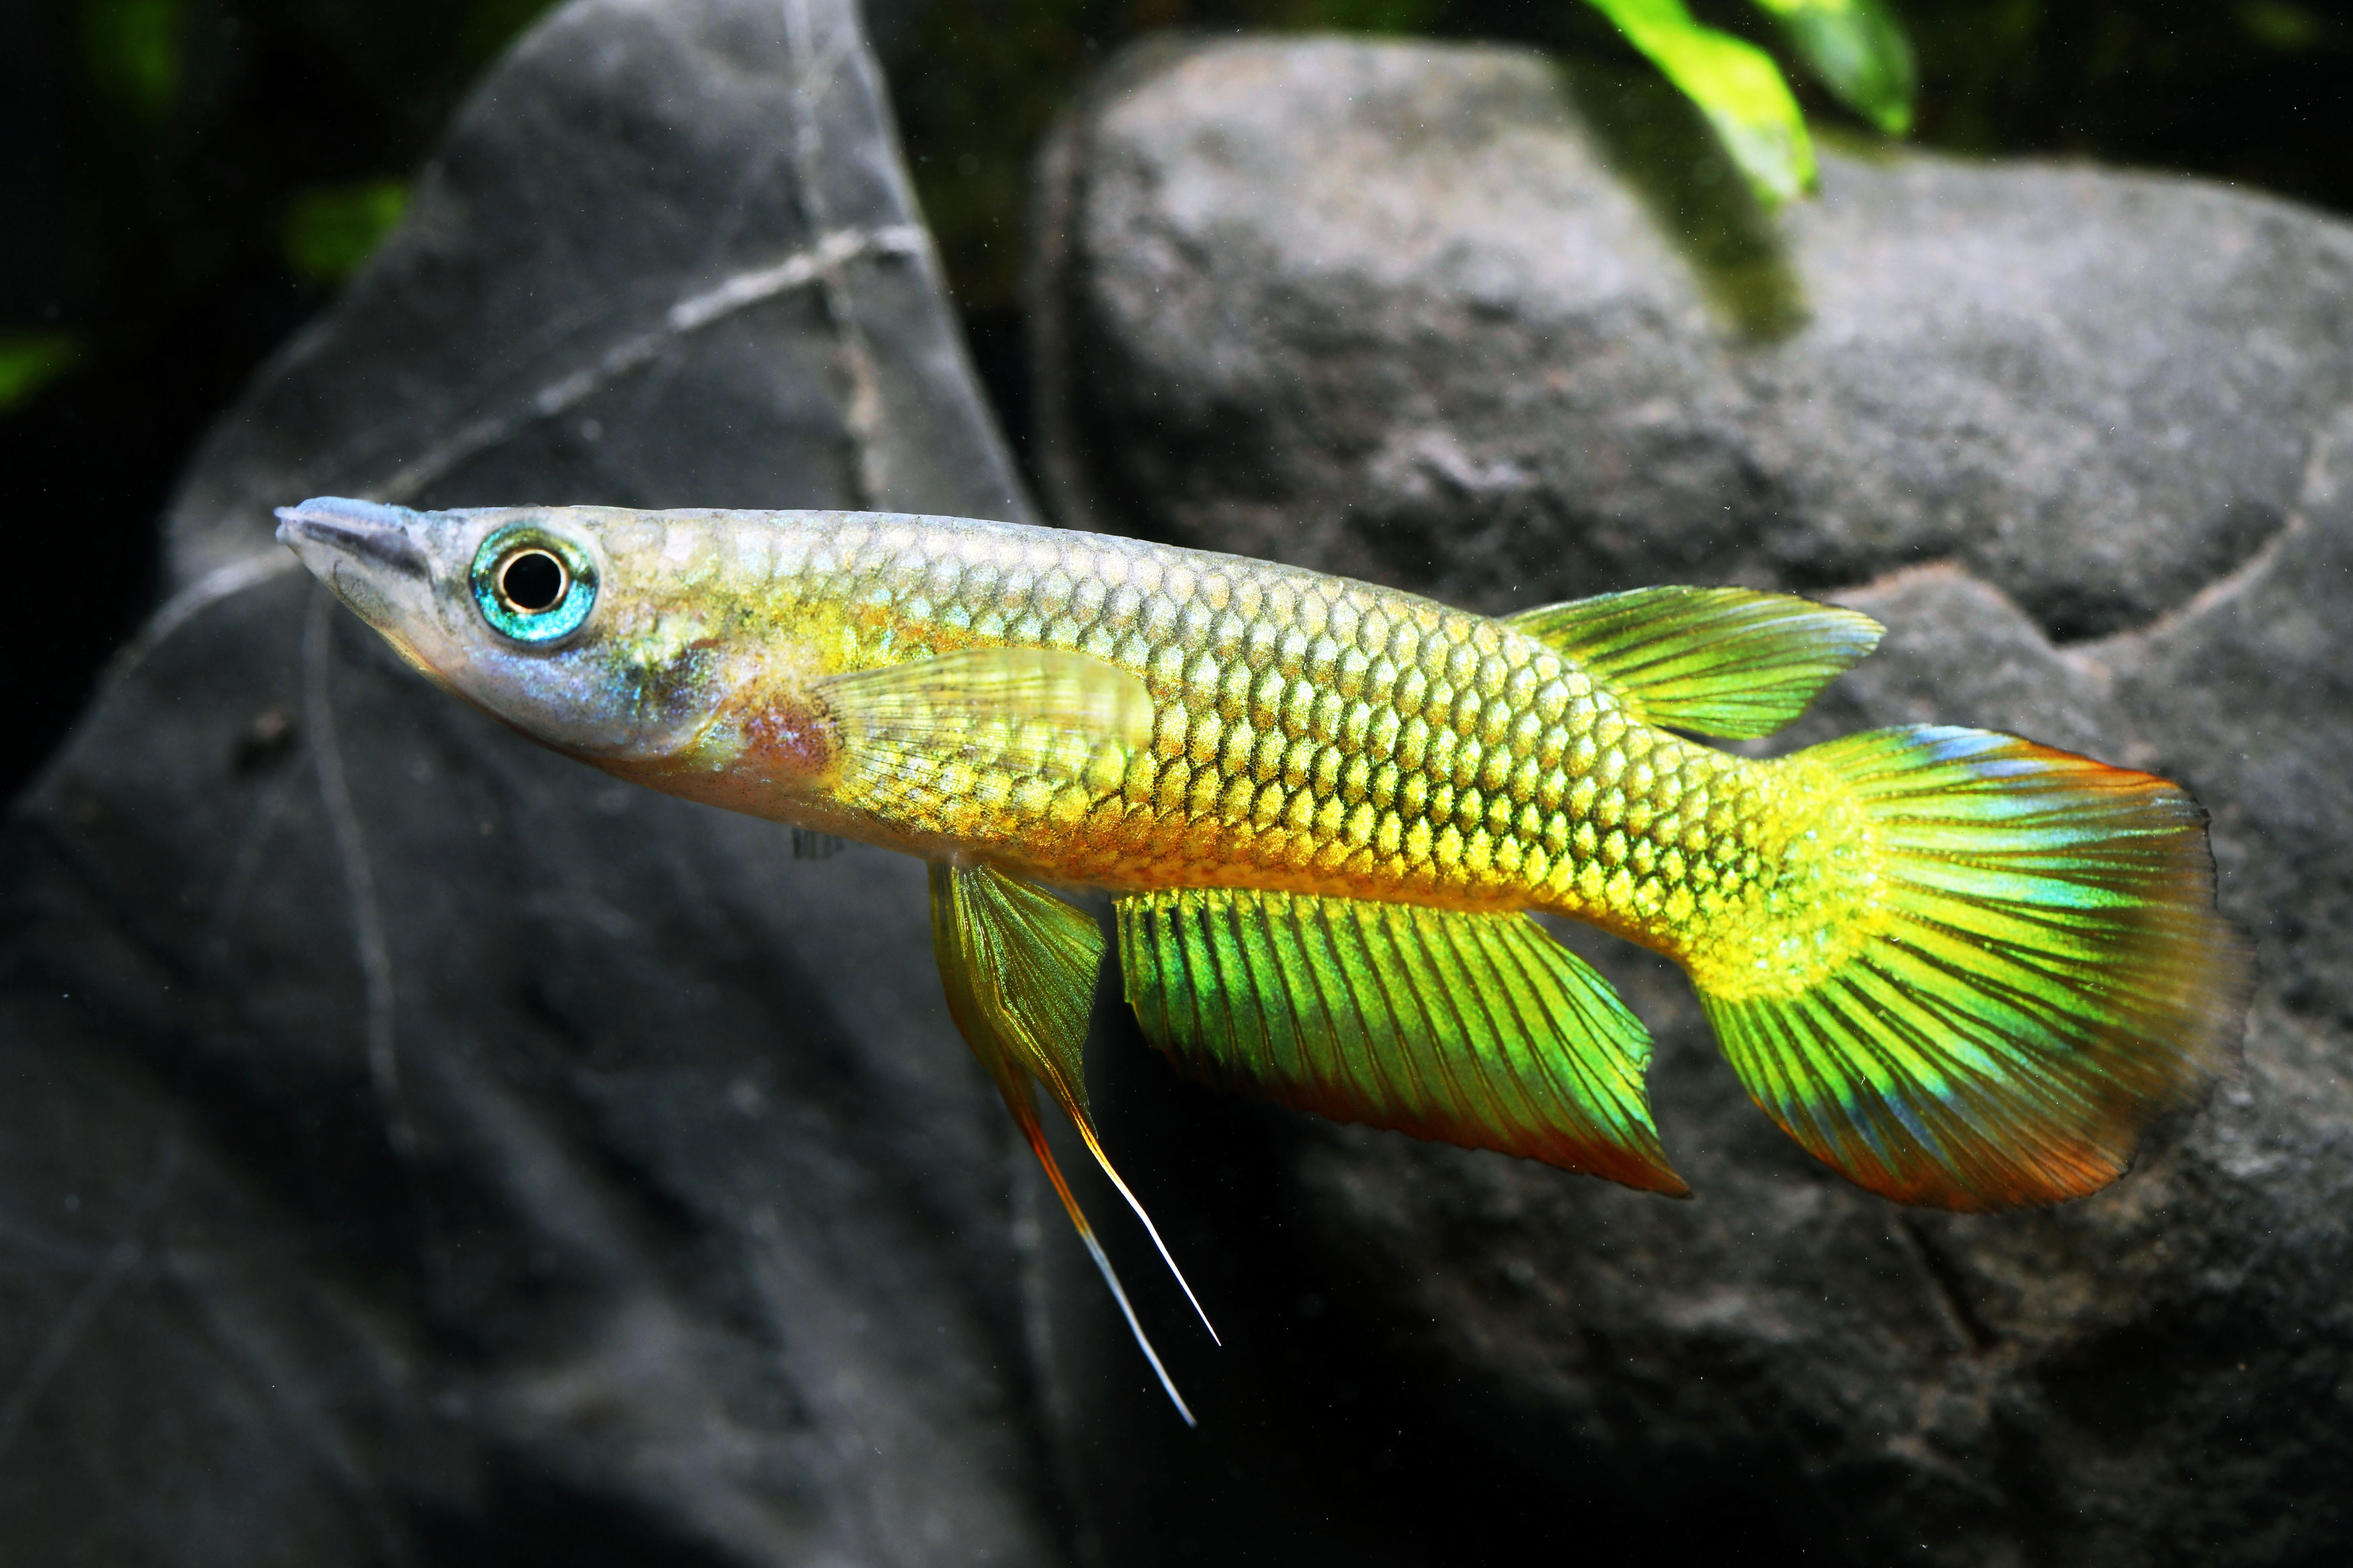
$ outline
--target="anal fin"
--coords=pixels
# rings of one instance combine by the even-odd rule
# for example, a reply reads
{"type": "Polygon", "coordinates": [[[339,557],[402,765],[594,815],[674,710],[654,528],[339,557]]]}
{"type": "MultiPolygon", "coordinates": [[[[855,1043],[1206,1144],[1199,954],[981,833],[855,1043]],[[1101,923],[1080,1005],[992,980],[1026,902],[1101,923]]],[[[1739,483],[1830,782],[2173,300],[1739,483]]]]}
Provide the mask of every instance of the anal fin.
{"type": "Polygon", "coordinates": [[[1214,1341],[1217,1333],[1137,1197],[1110,1163],[1092,1120],[1083,1074],[1083,1047],[1104,941],[1092,918],[1039,889],[985,867],[969,868],[936,864],[931,867],[931,905],[935,952],[952,1016],[971,1048],[987,1068],[1168,1396],[1189,1426],[1194,1423],[1047,1143],[1036,1108],[1032,1084],[1041,1084],[1070,1120],[1107,1178],[1133,1209],[1214,1341]]]}
{"type": "Polygon", "coordinates": [[[1689,1189],[1668,1164],[1648,1108],[1643,1076],[1651,1050],[1647,1033],[1598,974],[1524,914],[1448,911],[1407,905],[1240,889],[1190,889],[1131,895],[1116,904],[1126,994],[1148,1037],[1188,1074],[1216,1086],[1331,1117],[1524,1156],[1643,1189],[1682,1195],[1689,1189]]]}

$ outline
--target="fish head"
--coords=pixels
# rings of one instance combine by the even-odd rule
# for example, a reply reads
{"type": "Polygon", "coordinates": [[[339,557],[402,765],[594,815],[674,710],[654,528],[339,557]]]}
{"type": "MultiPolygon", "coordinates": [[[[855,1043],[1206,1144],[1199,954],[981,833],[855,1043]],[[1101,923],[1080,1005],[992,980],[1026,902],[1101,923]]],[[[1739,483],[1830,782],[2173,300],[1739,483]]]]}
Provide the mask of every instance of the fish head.
{"type": "Polygon", "coordinates": [[[682,609],[659,573],[646,571],[645,552],[614,549],[616,539],[645,515],[610,509],[527,507],[427,511],[359,500],[322,498],[280,510],[278,536],[339,599],[381,634],[406,661],[448,691],[542,743],[570,755],[608,764],[657,763],[689,749],[717,715],[723,694],[724,651],[702,615],[682,609]]]}

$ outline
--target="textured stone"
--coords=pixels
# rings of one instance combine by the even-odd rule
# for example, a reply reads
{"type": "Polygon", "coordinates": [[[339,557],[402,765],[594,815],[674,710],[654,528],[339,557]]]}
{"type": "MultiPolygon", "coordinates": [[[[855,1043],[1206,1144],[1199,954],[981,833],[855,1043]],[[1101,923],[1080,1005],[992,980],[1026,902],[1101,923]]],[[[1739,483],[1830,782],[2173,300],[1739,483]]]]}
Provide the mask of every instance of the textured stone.
{"type": "Polygon", "coordinates": [[[968,395],[962,336],[943,321],[928,237],[919,227],[875,70],[863,47],[838,55],[841,6],[822,0],[674,6],[653,0],[609,0],[528,38],[459,112],[444,149],[419,182],[409,217],[334,310],[292,341],[204,445],[166,519],[167,565],[175,586],[257,552],[276,557],[270,508],[341,485],[385,501],[489,504],[523,493],[615,505],[919,508],[949,496],[987,516],[1009,516],[1023,504],[989,415],[968,395]]]}
{"type": "Polygon", "coordinates": [[[2074,169],[1827,157],[1821,195],[1775,221],[1759,216],[1664,89],[1616,83],[1523,53],[1328,42],[1223,44],[1130,65],[1050,151],[1039,237],[1046,427],[1062,501],[1111,526],[1317,563],[1493,605],[1694,574],[1831,585],[1929,559],[1957,558],[2063,638],[2144,624],[2254,552],[2297,500],[2317,429],[2353,395],[2353,233],[2286,206],[2188,181],[2074,169]]]}
{"type": "Polygon", "coordinates": [[[1826,157],[1821,198],[1767,221],[1633,89],[1513,52],[1311,41],[1149,50],[1115,68],[1048,153],[1037,275],[1046,464],[1064,519],[1379,577],[1495,610],[1656,580],[1739,581],[1830,591],[1887,622],[1889,640],[1787,739],[1928,719],[2009,729],[2179,778],[2212,807],[2223,908],[2256,935],[2263,974],[2241,1063],[2202,1108],[2161,1126],[2131,1177],[2097,1197],[2044,1213],[1982,1218],[1901,1211],[1846,1186],[1769,1126],[1715,1054],[1685,983],[1661,960],[1578,935],[1659,1037],[1653,1094],[1670,1151],[1700,1195],[1678,1205],[1525,1164],[1176,1095],[1150,1124],[1146,1174],[1189,1157],[1202,1174],[1171,1227],[1221,1239],[1202,1291],[1214,1312],[1271,1293],[1230,1339],[1252,1384],[1242,1460],[1296,1484],[1251,1483],[1177,1450],[1162,1456],[1158,1495],[1232,1499],[1183,1514],[1187,1532],[1115,1532],[1119,1561],[1179,1563],[1276,1538],[1374,1561],[1500,1561],[1626,1551],[1665,1561],[2103,1564],[2335,1563],[2353,1542],[2341,1479],[2353,1471],[2353,646],[2335,627],[2353,596],[2353,233],[2316,215],[2190,183],[2080,169],[1826,157]]]}
{"type": "Polygon", "coordinates": [[[206,446],[172,519],[172,571],[183,584],[0,836],[0,1532],[9,1562],[231,1563],[997,1563],[1065,1561],[1034,1351],[1048,1328],[1024,1303],[1027,1159],[950,1026],[932,976],[921,868],[867,851],[797,865],[777,830],[635,791],[532,747],[417,680],[269,542],[268,507],[329,491],[449,504],[533,500],[855,505],[1020,516],[1016,480],[965,374],[851,7],[833,0],[582,0],[533,32],[474,96],[422,186],[414,218],[349,295],[273,363],[206,446]]]}
{"type": "Polygon", "coordinates": [[[2347,1546],[2353,1090],[2347,1085],[2353,662],[2331,619],[2353,569],[2353,449],[2341,227],[2200,186],[2089,173],[1830,160],[1824,202],[1763,226],[1620,89],[1500,52],[1252,45],[1132,60],[1057,144],[1041,246],[1050,457],[1069,514],[1418,584],[1491,608],[1667,575],[1831,587],[1890,622],[1891,640],[1793,739],[1924,716],[2003,725],[2180,776],[2215,807],[2226,906],[2258,934],[2265,973],[2242,1068],[2109,1194],[2050,1214],[1989,1219],[1900,1213],[1840,1184],[1747,1106],[1671,969],[1581,936],[1660,1037],[1655,1099],[1694,1205],[1214,1098],[1178,1083],[1108,1005],[1093,1089],[1106,1135],[1226,1335],[1211,1348],[1099,1184],[1087,1201],[1204,1427],[1174,1421],[938,1005],[917,867],[864,851],[797,865],[774,830],[623,789],[519,742],[413,679],[269,546],[267,506],[322,490],[470,502],[872,504],[1019,517],[1018,488],[967,384],[846,9],[735,0],[587,0],[536,31],[465,112],[402,237],[222,424],[174,513],[174,600],[0,837],[0,1532],[27,1560],[195,1563],[1271,1563],[1381,1567],[1641,1553],[1651,1562],[2335,1563],[2347,1546]]]}

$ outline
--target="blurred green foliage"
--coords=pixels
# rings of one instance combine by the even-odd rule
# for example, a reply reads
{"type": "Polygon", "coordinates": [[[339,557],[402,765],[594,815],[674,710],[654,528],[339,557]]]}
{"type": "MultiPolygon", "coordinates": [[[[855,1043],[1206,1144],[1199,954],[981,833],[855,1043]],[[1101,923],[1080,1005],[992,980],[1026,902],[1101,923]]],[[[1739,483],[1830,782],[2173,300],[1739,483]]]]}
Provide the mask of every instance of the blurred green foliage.
{"type": "Polygon", "coordinates": [[[404,180],[383,178],[340,184],[313,185],[298,189],[290,200],[281,229],[284,255],[297,276],[319,282],[337,282],[354,273],[398,223],[407,205],[409,186],[404,180]]]}
{"type": "Polygon", "coordinates": [[[82,352],[16,383],[26,390],[0,402],[0,416],[74,380],[167,355],[163,378],[199,375],[215,396],[329,289],[353,273],[399,217],[409,177],[466,85],[553,0],[445,0],[427,5],[380,0],[39,0],[0,16],[0,51],[37,58],[55,112],[23,111],[24,132],[0,134],[1,155],[31,160],[52,142],[63,198],[52,210],[0,215],[10,230],[39,226],[44,261],[0,276],[0,332],[26,333],[62,322],[82,352]]]}
{"type": "Polygon", "coordinates": [[[2329,23],[2306,7],[2278,0],[2249,0],[2236,7],[2236,16],[2243,31],[2259,44],[2275,50],[2295,52],[2317,47],[2329,36],[2329,23]]]}
{"type": "MultiPolygon", "coordinates": [[[[1501,39],[1636,63],[1638,48],[1689,93],[1769,201],[1803,189],[1812,166],[1803,113],[1960,151],[2079,153],[2200,170],[2340,205],[2353,205],[2353,160],[2344,157],[2353,37],[2340,5],[2280,0],[868,0],[869,16],[888,68],[918,189],[961,301],[984,316],[1014,309],[1029,160],[1048,125],[1111,50],[1156,28],[1307,30],[1501,39]],[[1801,71],[1785,79],[1771,51],[1801,71]]],[[[466,82],[551,0],[38,0],[32,35],[61,87],[68,195],[48,285],[0,296],[0,331],[70,333],[82,351],[63,360],[16,354],[16,409],[59,377],[141,355],[196,320],[249,323],[247,354],[358,266],[399,217],[407,179],[466,82]]]]}
{"type": "Polygon", "coordinates": [[[100,106],[149,126],[170,112],[180,86],[183,6],[179,0],[79,0],[78,19],[80,52],[93,98],[100,106]]]}
{"type": "MultiPolygon", "coordinates": [[[[1808,183],[1811,159],[1800,110],[1968,152],[2060,151],[2200,169],[2343,205],[2353,196],[2344,104],[2353,39],[2339,5],[2251,0],[869,0],[870,18],[887,62],[919,190],[961,300],[984,313],[1013,308],[1029,158],[1047,126],[1101,60],[1127,40],[1157,28],[1309,30],[1504,39],[1634,61],[1637,47],[1692,94],[1767,198],[1788,196],[1808,183]],[[1786,81],[1767,50],[1803,69],[1786,81]]],[[[0,328],[23,333],[62,322],[86,350],[68,363],[84,371],[153,343],[188,313],[275,289],[293,310],[351,274],[398,217],[406,182],[464,84],[550,0],[38,0],[34,35],[61,82],[69,151],[60,264],[47,300],[0,297],[0,328]]],[[[19,381],[36,391],[59,374],[54,366],[19,381]]]]}
{"type": "Polygon", "coordinates": [[[72,365],[79,352],[79,340],[71,333],[59,331],[0,332],[0,415],[32,398],[72,365]]]}
{"type": "Polygon", "coordinates": [[[1842,103],[1872,121],[1885,134],[1901,136],[1910,130],[1917,85],[1916,62],[1901,23],[1880,0],[1756,0],[1759,7],[1777,17],[1791,47],[1815,79],[1842,103]]]}
{"type": "MultiPolygon", "coordinates": [[[[1590,0],[1700,110],[1759,199],[1770,205],[1793,199],[1814,186],[1816,167],[1801,110],[1771,56],[1754,45],[1696,22],[1681,0],[1590,0]]],[[[1797,8],[1820,12],[1824,0],[1787,0],[1797,8]]]]}

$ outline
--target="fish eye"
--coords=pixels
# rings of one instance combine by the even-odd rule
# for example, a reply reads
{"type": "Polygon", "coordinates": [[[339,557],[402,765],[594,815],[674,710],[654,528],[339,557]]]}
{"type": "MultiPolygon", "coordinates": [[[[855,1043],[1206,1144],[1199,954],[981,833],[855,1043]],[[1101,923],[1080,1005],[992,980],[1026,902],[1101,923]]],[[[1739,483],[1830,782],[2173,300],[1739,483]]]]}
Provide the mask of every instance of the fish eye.
{"type": "Polygon", "coordinates": [[[494,630],[513,641],[547,645],[565,637],[584,624],[596,598],[596,582],[594,563],[584,550],[535,526],[518,523],[487,537],[477,552],[470,576],[478,608],[494,630]]]}
{"type": "Polygon", "coordinates": [[[557,607],[569,587],[568,575],[561,562],[543,550],[529,549],[510,555],[498,568],[495,574],[501,595],[510,605],[524,613],[535,614],[557,607]]]}

